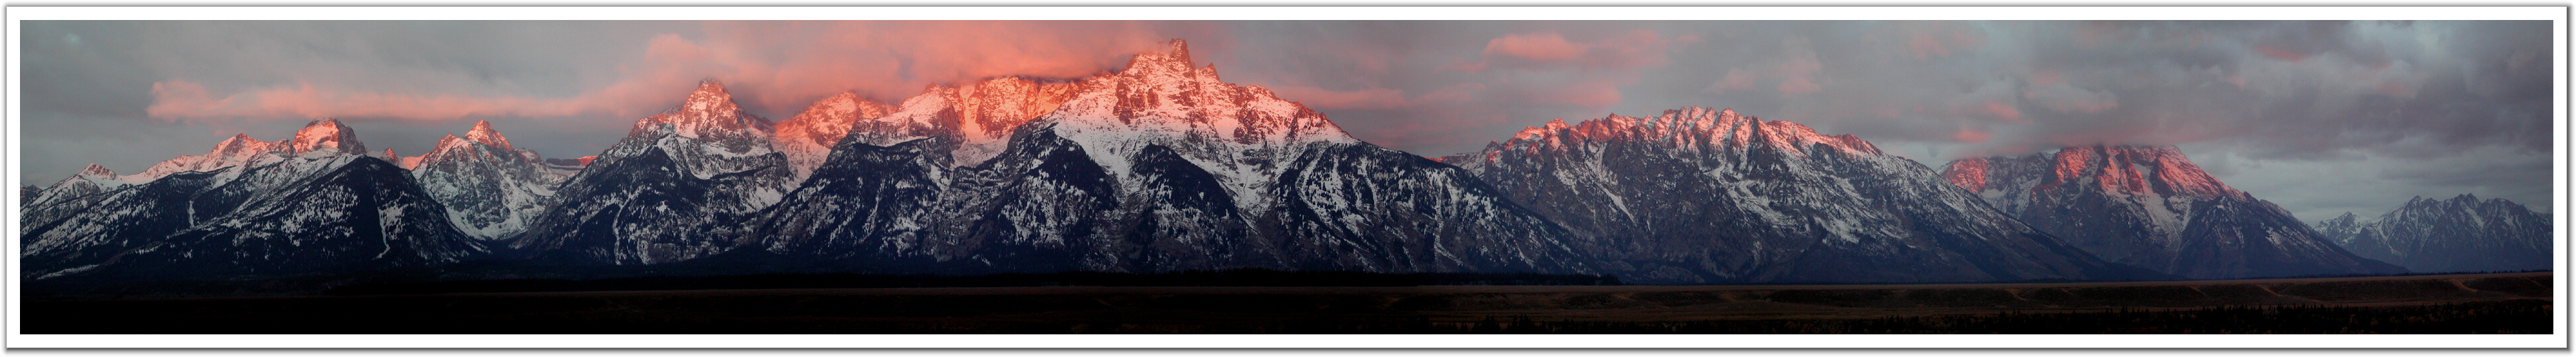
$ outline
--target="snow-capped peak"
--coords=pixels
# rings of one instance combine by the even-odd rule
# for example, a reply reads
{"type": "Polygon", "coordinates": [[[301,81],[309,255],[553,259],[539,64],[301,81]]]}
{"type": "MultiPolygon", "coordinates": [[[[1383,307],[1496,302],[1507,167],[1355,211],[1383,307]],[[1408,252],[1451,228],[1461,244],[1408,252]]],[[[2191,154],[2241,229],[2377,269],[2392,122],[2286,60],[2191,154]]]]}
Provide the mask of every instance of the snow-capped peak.
{"type": "Polygon", "coordinates": [[[702,81],[699,86],[690,96],[684,105],[688,111],[697,112],[705,112],[717,109],[721,106],[728,106],[733,103],[729,93],[720,82],[711,79],[702,81]]]}
{"type": "Polygon", "coordinates": [[[367,150],[356,138],[356,132],[334,119],[324,119],[312,122],[297,132],[290,142],[291,153],[301,155],[317,152],[333,155],[340,154],[366,155],[367,150]]]}
{"type": "Polygon", "coordinates": [[[1254,192],[1307,145],[1329,143],[1352,144],[1360,143],[1318,112],[1278,97],[1265,88],[1221,82],[1214,67],[1193,67],[1184,40],[1169,41],[1164,51],[1136,55],[1121,72],[1083,80],[1070,99],[1053,111],[1023,125],[1036,126],[1079,144],[1096,161],[1117,175],[1127,175],[1131,158],[1150,146],[1163,146],[1217,176],[1244,207],[1259,207],[1269,199],[1254,192]]]}
{"type": "Polygon", "coordinates": [[[478,143],[499,148],[505,151],[515,151],[516,149],[512,147],[505,137],[493,129],[488,121],[478,121],[469,131],[465,138],[478,143]]]}
{"type": "Polygon", "coordinates": [[[1083,90],[1054,113],[1036,122],[1060,122],[1059,131],[1161,132],[1183,136],[1204,135],[1231,142],[1289,144],[1311,141],[1355,142],[1335,124],[1300,104],[1277,98],[1273,92],[1258,86],[1244,86],[1221,82],[1213,66],[1193,67],[1185,41],[1177,39],[1168,42],[1164,51],[1134,55],[1127,67],[1115,74],[1086,80],[1083,90]]]}
{"type": "Polygon", "coordinates": [[[209,171],[250,162],[263,155],[286,151],[286,142],[273,143],[259,140],[243,134],[237,134],[218,143],[207,154],[182,156],[158,163],[137,174],[126,175],[121,179],[133,183],[147,182],[174,173],[197,171],[209,171]]]}
{"type": "Polygon", "coordinates": [[[432,150],[431,154],[434,154],[439,151],[443,151],[449,147],[452,146],[464,144],[464,142],[459,141],[458,137],[452,133],[448,133],[438,140],[432,150]]]}
{"type": "Polygon", "coordinates": [[[721,83],[713,80],[704,80],[681,105],[665,112],[638,122],[639,127],[663,125],[669,125],[669,132],[691,138],[732,138],[746,136],[767,136],[767,123],[758,117],[744,114],[721,83]]]}
{"type": "Polygon", "coordinates": [[[98,164],[90,164],[81,171],[79,175],[83,176],[106,179],[113,179],[118,176],[112,171],[98,164]]]}
{"type": "Polygon", "coordinates": [[[2134,195],[2207,197],[2242,196],[2246,194],[2222,183],[2195,165],[2177,149],[2171,146],[2096,145],[2061,149],[2054,153],[2042,153],[2019,157],[1972,158],[1955,161],[1945,169],[1945,178],[1954,185],[1980,192],[1992,187],[1987,180],[2002,177],[2022,177],[2035,174],[2042,175],[2021,180],[2037,189],[2052,190],[2068,185],[2090,185],[2103,192],[2134,195]],[[2011,165],[2000,169],[1994,165],[2011,165]]]}
{"type": "Polygon", "coordinates": [[[1572,147],[1589,147],[1617,141],[1658,141],[1690,150],[1720,147],[1734,149],[1762,146],[1794,154],[1805,154],[1819,145],[1853,154],[1876,155],[1881,153],[1872,144],[1851,135],[1823,135],[1806,126],[1786,121],[1763,121],[1757,118],[1738,115],[1730,109],[1722,110],[1694,106],[1665,111],[1660,115],[1645,118],[1616,115],[1569,124],[1559,117],[1541,126],[1527,127],[1514,135],[1512,140],[1490,145],[1487,151],[1510,149],[1527,150],[1560,150],[1572,147]]]}
{"type": "Polygon", "coordinates": [[[1162,52],[1151,52],[1138,54],[1132,57],[1130,63],[1118,73],[1129,75],[1133,75],[1153,73],[1187,74],[1191,71],[1193,62],[1185,41],[1181,39],[1173,39],[1166,43],[1162,52]]]}
{"type": "Polygon", "coordinates": [[[208,154],[217,157],[238,157],[271,150],[274,144],[249,137],[245,133],[236,135],[218,143],[208,154]]]}
{"type": "Polygon", "coordinates": [[[831,147],[852,132],[854,125],[861,121],[871,120],[885,116],[891,109],[885,105],[862,99],[855,93],[845,92],[819,100],[794,117],[775,125],[776,138],[772,142],[773,149],[786,155],[793,173],[800,179],[806,176],[828,156],[831,147]]]}
{"type": "Polygon", "coordinates": [[[2097,181],[2106,190],[2116,191],[2209,197],[2242,194],[2200,169],[2173,146],[2120,146],[2099,145],[2091,147],[2064,148],[2058,155],[2060,178],[2071,180],[2074,172],[2090,168],[2098,170],[2097,181]]]}
{"type": "Polygon", "coordinates": [[[672,156],[691,175],[701,178],[709,178],[715,175],[755,169],[771,164],[758,157],[773,153],[771,124],[765,119],[742,112],[722,85],[712,80],[703,82],[682,104],[664,112],[638,120],[626,138],[602,155],[613,162],[658,148],[672,156]]]}

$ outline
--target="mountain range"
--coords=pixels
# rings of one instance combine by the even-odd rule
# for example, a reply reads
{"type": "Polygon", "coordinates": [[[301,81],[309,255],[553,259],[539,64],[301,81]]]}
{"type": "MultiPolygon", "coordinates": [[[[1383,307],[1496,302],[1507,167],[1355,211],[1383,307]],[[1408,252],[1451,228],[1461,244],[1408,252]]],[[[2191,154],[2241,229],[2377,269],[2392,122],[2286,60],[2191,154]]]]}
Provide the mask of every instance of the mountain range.
{"type": "Polygon", "coordinates": [[[26,277],[122,280],[262,277],[436,266],[472,260],[528,261],[557,266],[773,265],[866,273],[1155,272],[1241,268],[1384,272],[1521,272],[1606,275],[1639,283],[1930,282],[2153,279],[2397,273],[2405,270],[2356,255],[2269,204],[2216,182],[2168,147],[2069,148],[2048,156],[1962,160],[1939,172],[1849,135],[1825,135],[1798,124],[1693,106],[1646,118],[1620,116],[1528,128],[1479,152],[1429,158],[1358,141],[1322,114],[1261,87],[1223,82],[1214,67],[1193,62],[1186,43],[1176,40],[1107,74],[1071,79],[1008,77],[933,87],[895,104],[875,103],[850,93],[826,97],[782,122],[744,112],[721,82],[704,81],[675,107],[636,121],[623,139],[595,157],[549,158],[515,147],[488,121],[446,138],[421,157],[369,151],[337,120],[315,121],[288,140],[272,143],[238,135],[202,155],[181,156],[130,176],[95,166],[47,187],[22,188],[26,277]]]}
{"type": "Polygon", "coordinates": [[[1469,170],[1522,204],[1570,228],[1578,245],[1609,272],[1628,281],[1674,283],[1806,281],[1859,282],[1945,282],[2053,279],[2108,280],[2151,276],[2096,259],[1989,207],[1969,193],[1949,186],[1921,163],[1884,153],[1858,137],[1821,135],[1802,125],[1739,115],[1730,109],[1688,108],[1649,118],[1615,116],[1569,125],[1560,120],[1524,130],[1479,152],[1446,156],[1441,161],[1469,170]]]}
{"type": "Polygon", "coordinates": [[[1951,183],[1974,193],[1994,207],[2102,259],[2195,279],[2217,279],[2320,275],[2404,273],[2406,269],[2356,255],[2329,240],[2276,205],[2220,183],[2171,146],[2104,146],[2063,148],[2055,152],[2015,157],[1972,158],[1949,163],[1941,175],[1951,183]]]}
{"type": "Polygon", "coordinates": [[[2414,198],[2394,210],[2370,220],[2359,220],[2349,211],[2335,218],[2318,222],[2315,227],[2323,235],[2361,256],[2393,263],[2417,272],[2459,272],[2545,270],[2554,267],[2550,217],[2532,211],[2524,205],[2501,199],[2481,200],[2473,195],[2461,195],[2447,200],[2414,198]]]}
{"type": "Polygon", "coordinates": [[[267,142],[238,135],[219,144],[207,154],[173,158],[135,175],[119,176],[96,167],[43,191],[22,213],[22,276],[37,279],[71,275],[133,280],[151,280],[241,276],[268,276],[441,265],[484,254],[487,249],[453,224],[443,203],[433,197],[403,168],[367,153],[354,131],[335,120],[314,121],[285,141],[267,142]]]}

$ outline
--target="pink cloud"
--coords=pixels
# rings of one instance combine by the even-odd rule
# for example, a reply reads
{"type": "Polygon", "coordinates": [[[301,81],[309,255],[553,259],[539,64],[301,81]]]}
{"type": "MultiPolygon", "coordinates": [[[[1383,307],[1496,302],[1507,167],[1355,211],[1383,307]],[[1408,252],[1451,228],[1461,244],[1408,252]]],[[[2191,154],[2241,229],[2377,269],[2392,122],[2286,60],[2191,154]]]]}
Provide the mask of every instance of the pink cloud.
{"type": "Polygon", "coordinates": [[[1801,94],[1812,93],[1820,91],[1822,87],[1812,82],[1811,78],[1799,77],[1785,79],[1778,85],[1777,89],[1786,94],[1801,94]]]}
{"type": "Polygon", "coordinates": [[[1925,59],[1948,56],[1955,50],[1963,50],[1984,45],[1982,35],[1964,23],[1943,21],[1941,22],[1901,22],[1898,26],[1907,36],[1904,47],[1915,59],[1925,59]]]}
{"type": "Polygon", "coordinates": [[[1952,138],[1958,142],[1969,143],[1981,143],[1985,142],[1991,138],[1991,133],[1986,131],[1976,129],[1963,126],[1953,133],[1952,138]]]}
{"type": "Polygon", "coordinates": [[[1558,33],[1537,33],[1533,34],[1514,34],[1490,40],[1483,53],[1488,56],[1502,55],[1516,57],[1539,62],[1566,62],[1578,59],[1589,49],[1587,45],[1569,42],[1558,33]]]}
{"type": "Polygon", "coordinates": [[[1415,98],[1414,101],[1419,104],[1448,104],[1465,103],[1473,100],[1476,93],[1484,90],[1488,86],[1478,83],[1463,83],[1431,92],[1415,98]]]}
{"type": "Polygon", "coordinates": [[[2307,55],[2289,50],[2270,46],[2260,45],[2256,45],[2253,49],[2267,56],[2277,59],[2289,61],[2300,61],[2307,57],[2307,55]]]}
{"type": "Polygon", "coordinates": [[[1740,68],[1730,68],[1724,77],[1702,91],[1713,94],[1721,94],[1728,91],[1754,90],[1760,75],[1740,68]]]}
{"type": "Polygon", "coordinates": [[[1528,69],[1551,69],[1569,66],[1577,66],[1588,69],[1622,69],[1662,65],[1668,61],[1666,51],[1679,46],[1699,42],[1699,37],[1688,35],[1666,39],[1656,32],[1649,30],[1636,30],[1618,34],[1576,41],[1554,32],[1544,32],[1513,34],[1489,40],[1481,55],[1481,61],[1455,64],[1443,67],[1466,72],[1480,72],[1494,65],[1503,65],[1528,69]]]}
{"type": "Polygon", "coordinates": [[[1991,101],[1984,104],[1983,109],[1996,118],[2018,123],[2027,123],[2018,109],[2010,103],[1999,101],[1991,101]]]}
{"type": "Polygon", "coordinates": [[[649,39],[640,63],[618,67],[619,79],[570,97],[549,98],[390,92],[369,88],[320,87],[305,83],[344,83],[349,81],[308,80],[225,93],[210,92],[204,85],[182,79],[169,79],[154,85],[150,116],[167,119],[369,117],[428,119],[513,115],[547,117],[598,114],[626,117],[645,116],[676,103],[702,79],[715,79],[726,83],[746,106],[791,112],[819,98],[851,90],[887,102],[915,95],[926,85],[962,83],[995,76],[1018,75],[1061,78],[1086,76],[1119,68],[1133,54],[1159,49],[1164,40],[1192,36],[1194,49],[1223,49],[1222,32],[1206,23],[1101,21],[770,21],[736,22],[702,22],[704,37],[694,39],[668,34],[649,39]]]}
{"type": "Polygon", "coordinates": [[[2032,85],[2042,86],[2051,85],[2062,83],[2060,72],[2053,70],[2038,70],[2030,74],[2026,80],[2032,85]]]}
{"type": "Polygon", "coordinates": [[[201,83],[175,79],[154,83],[152,92],[156,101],[146,109],[149,116],[161,118],[277,117],[306,119],[337,117],[388,117],[422,119],[450,119],[479,116],[523,115],[530,116],[561,116],[575,113],[576,104],[569,101],[540,101],[521,98],[394,95],[371,93],[324,91],[307,84],[235,93],[219,98],[213,97],[201,83]]]}
{"type": "Polygon", "coordinates": [[[1614,83],[1606,81],[1594,81],[1561,87],[1533,98],[1536,102],[1570,104],[1597,110],[1621,103],[1622,95],[1614,83]]]}
{"type": "Polygon", "coordinates": [[[2111,92],[2098,92],[2074,87],[2061,82],[2048,84],[2039,84],[2035,79],[2032,84],[2022,91],[2022,98],[2041,107],[2060,112],[2095,114],[2110,110],[2118,107],[2118,101],[2111,92]]]}
{"type": "Polygon", "coordinates": [[[1784,78],[1777,87],[1781,92],[1792,95],[1818,92],[1822,87],[1812,78],[1822,70],[1822,62],[1805,39],[1792,39],[1784,42],[1784,49],[1785,60],[1777,66],[1777,72],[1784,78]]]}

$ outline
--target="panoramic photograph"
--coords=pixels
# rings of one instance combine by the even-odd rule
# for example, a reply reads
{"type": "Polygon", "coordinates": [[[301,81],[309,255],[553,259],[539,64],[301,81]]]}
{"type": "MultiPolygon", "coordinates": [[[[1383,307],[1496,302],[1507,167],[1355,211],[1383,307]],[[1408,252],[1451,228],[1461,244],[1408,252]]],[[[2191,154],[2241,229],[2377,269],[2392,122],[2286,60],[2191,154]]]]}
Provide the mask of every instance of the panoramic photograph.
{"type": "Polygon", "coordinates": [[[2557,24],[2544,21],[122,21],[28,20],[16,23],[17,334],[2556,334],[2556,282],[2557,24]]]}

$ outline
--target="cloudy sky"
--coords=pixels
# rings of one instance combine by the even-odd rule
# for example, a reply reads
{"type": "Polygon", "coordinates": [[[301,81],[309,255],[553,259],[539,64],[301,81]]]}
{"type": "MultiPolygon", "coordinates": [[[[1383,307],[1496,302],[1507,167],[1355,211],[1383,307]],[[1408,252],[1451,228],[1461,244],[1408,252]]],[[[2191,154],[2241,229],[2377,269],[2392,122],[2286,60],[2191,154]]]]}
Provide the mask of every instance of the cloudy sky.
{"type": "Polygon", "coordinates": [[[277,141],[312,118],[337,117],[357,129],[368,146],[417,156],[446,133],[465,131],[474,120],[489,120],[518,146],[555,158],[594,155],[622,137],[633,120],[676,105],[699,79],[720,79],[752,113],[783,120],[818,98],[848,90],[887,104],[917,94],[927,85],[1006,75],[1077,77],[1106,71],[1170,38],[1187,39],[1198,61],[1215,64],[1228,82],[1264,86],[1326,114],[1360,139],[1430,157],[1469,151],[1555,117],[1576,121],[1614,114],[1645,116],[1684,106],[1732,107],[1742,113],[1806,124],[1828,134],[1854,134],[1935,168],[1958,157],[2029,154],[2070,145],[2124,144],[2177,145],[2219,178],[2315,222],[2349,210],[2372,217],[2414,196],[2507,198],[2546,212],[2550,203],[2552,35],[2547,21],[2287,22],[1464,21],[1066,22],[827,22],[459,21],[453,22],[25,21],[22,32],[22,181],[47,185],[93,162],[126,174],[175,156],[201,153],[235,132],[277,141]]]}

